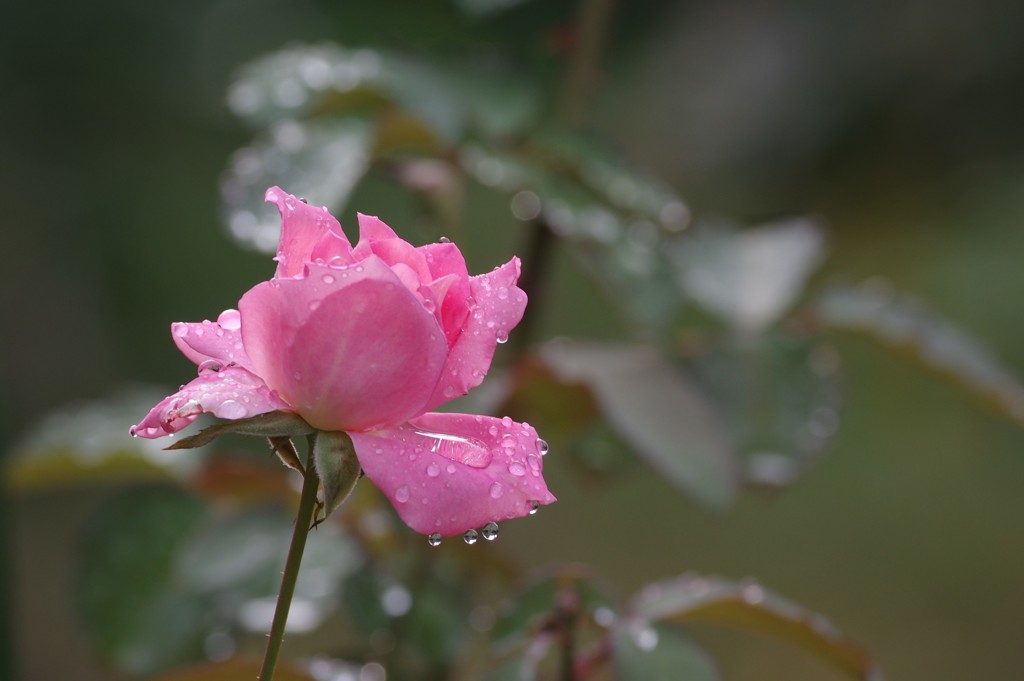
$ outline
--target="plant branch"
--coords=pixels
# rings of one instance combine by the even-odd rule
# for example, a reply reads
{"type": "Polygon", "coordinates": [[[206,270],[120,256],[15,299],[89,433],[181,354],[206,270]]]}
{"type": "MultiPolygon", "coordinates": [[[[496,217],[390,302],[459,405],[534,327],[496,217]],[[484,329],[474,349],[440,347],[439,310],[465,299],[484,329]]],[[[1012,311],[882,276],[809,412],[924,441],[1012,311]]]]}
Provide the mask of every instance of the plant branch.
{"type": "Polygon", "coordinates": [[[562,96],[556,114],[557,121],[567,126],[575,126],[585,109],[586,100],[598,78],[598,64],[615,0],[582,0],[576,23],[577,40],[571,56],[562,96]]]}
{"type": "Polygon", "coordinates": [[[287,620],[304,549],[313,518],[319,482],[316,467],[313,463],[313,455],[315,434],[308,437],[309,444],[306,470],[292,537],[287,557],[273,620],[262,665],[257,677],[258,681],[272,681],[284,635],[287,620]]]}

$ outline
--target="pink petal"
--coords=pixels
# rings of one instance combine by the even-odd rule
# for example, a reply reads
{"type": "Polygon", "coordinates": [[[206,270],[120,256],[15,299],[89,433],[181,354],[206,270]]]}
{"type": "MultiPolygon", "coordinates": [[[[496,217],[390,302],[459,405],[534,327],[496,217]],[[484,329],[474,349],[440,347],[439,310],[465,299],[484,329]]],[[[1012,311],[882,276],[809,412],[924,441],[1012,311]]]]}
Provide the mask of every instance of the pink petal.
{"type": "Polygon", "coordinates": [[[462,278],[468,278],[468,270],[461,252],[454,243],[445,242],[422,245],[417,249],[424,257],[430,269],[432,279],[438,279],[444,276],[453,274],[462,278]]]}
{"type": "Polygon", "coordinates": [[[218,368],[233,364],[251,370],[251,364],[243,345],[240,329],[240,316],[238,311],[228,309],[218,317],[217,323],[206,320],[200,323],[172,323],[172,337],[176,345],[183,354],[200,367],[209,364],[217,364],[218,368]]]}
{"type": "Polygon", "coordinates": [[[305,277],[264,282],[247,292],[240,301],[244,344],[257,373],[315,427],[324,430],[349,431],[402,423],[421,412],[438,379],[448,349],[438,323],[416,294],[409,291],[383,261],[373,255],[351,267],[335,268],[309,263],[305,277]]]}
{"type": "Polygon", "coordinates": [[[248,371],[237,367],[230,367],[217,372],[206,372],[183,387],[178,392],[164,399],[151,410],[144,419],[130,429],[131,435],[146,438],[155,438],[175,433],[188,425],[203,413],[211,413],[220,418],[234,420],[278,410],[291,410],[290,406],[284,402],[257,377],[248,371]]]}
{"type": "Polygon", "coordinates": [[[364,472],[391,501],[401,518],[415,531],[425,534],[455,535],[495,522],[528,515],[535,506],[553,503],[556,499],[548,490],[542,475],[542,451],[546,448],[531,426],[514,422],[508,417],[502,419],[464,414],[430,413],[417,418],[405,425],[375,432],[350,433],[364,472]]]}
{"type": "Polygon", "coordinates": [[[358,214],[360,238],[353,252],[356,258],[360,260],[372,254],[379,257],[390,266],[402,264],[408,267],[414,272],[421,283],[429,283],[433,278],[429,266],[423,254],[410,244],[397,236],[393,230],[376,217],[358,214]]]}
{"type": "Polygon", "coordinates": [[[266,191],[265,201],[276,204],[282,217],[281,233],[277,255],[278,266],[275,274],[276,278],[294,277],[302,274],[305,263],[310,261],[314,249],[326,232],[332,232],[348,243],[337,220],[324,208],[310,206],[275,186],[266,191]]]}
{"type": "MultiPolygon", "coordinates": [[[[469,311],[461,332],[453,343],[439,383],[427,404],[427,409],[431,409],[458,396],[462,395],[481,383],[489,368],[498,343],[506,341],[510,330],[521,320],[527,301],[526,293],[515,285],[520,272],[519,258],[514,258],[507,263],[487,274],[469,278],[470,302],[469,311]]],[[[443,325],[449,330],[448,320],[443,325]]]]}

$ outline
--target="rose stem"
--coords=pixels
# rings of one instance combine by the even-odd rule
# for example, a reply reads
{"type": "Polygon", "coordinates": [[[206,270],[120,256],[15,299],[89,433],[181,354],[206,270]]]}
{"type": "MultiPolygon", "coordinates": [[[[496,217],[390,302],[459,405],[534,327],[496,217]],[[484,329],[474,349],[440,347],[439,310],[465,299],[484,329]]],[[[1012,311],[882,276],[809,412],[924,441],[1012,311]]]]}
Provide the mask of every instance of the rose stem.
{"type": "Polygon", "coordinates": [[[293,533],[286,561],[276,607],[264,657],[257,679],[261,681],[272,681],[278,657],[283,640],[286,623],[308,534],[312,523],[319,480],[313,460],[313,440],[311,436],[305,474],[293,533]]]}

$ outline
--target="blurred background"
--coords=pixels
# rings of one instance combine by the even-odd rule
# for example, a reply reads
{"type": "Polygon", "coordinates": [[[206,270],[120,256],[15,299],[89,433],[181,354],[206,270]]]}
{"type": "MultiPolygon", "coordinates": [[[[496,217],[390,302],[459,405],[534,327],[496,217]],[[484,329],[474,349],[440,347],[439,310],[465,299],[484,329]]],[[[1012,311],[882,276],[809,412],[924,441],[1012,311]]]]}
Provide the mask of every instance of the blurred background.
{"type": "MultiPolygon", "coordinates": [[[[811,283],[881,277],[982,340],[1011,370],[1024,373],[1024,192],[1023,8],[1016,2],[614,2],[594,73],[577,103],[564,104],[566,73],[579,33],[580,5],[566,0],[338,3],[259,0],[146,4],[107,1],[89,4],[18,3],[7,9],[0,35],[4,106],[0,107],[0,173],[4,193],[0,445],[4,456],[52,411],[148,386],[159,398],[193,371],[169,341],[170,322],[212,318],[273,271],[268,256],[239,246],[224,225],[220,183],[233,152],[254,136],[225,103],[229,86],[244,64],[291,44],[329,42],[454,63],[474,55],[539,86],[540,117],[553,110],[680,195],[695,218],[748,224],[811,215],[827,226],[827,258],[811,283]]],[[[578,475],[556,448],[546,460],[549,483],[561,501],[534,519],[508,524],[494,549],[501,560],[529,569],[563,561],[588,564],[619,595],[688,570],[756,580],[827,618],[870,651],[890,679],[1014,678],[1024,662],[1024,532],[1024,430],[943,379],[857,335],[827,332],[842,361],[843,421],[825,456],[785,490],[746,490],[728,507],[710,512],[681,496],[652,469],[626,464],[603,476],[578,475]]],[[[28,680],[135,678],[98,662],[76,613],[76,563],[91,514],[122,490],[115,479],[21,488],[8,484],[3,501],[3,669],[28,680]]],[[[619,338],[629,333],[610,321],[578,265],[559,251],[550,257],[543,299],[528,340],[537,344],[556,335],[619,338]]],[[[842,678],[813,657],[759,637],[709,627],[697,635],[715,653],[725,680],[842,678]]],[[[531,243],[528,228],[509,212],[508,199],[482,186],[467,187],[460,236],[472,272],[485,271],[531,243]]],[[[445,222],[424,222],[419,204],[370,177],[338,217],[350,228],[356,211],[378,215],[413,241],[435,239],[445,222]]],[[[121,426],[124,431],[150,407],[147,394],[121,426]]],[[[249,210],[274,220],[273,208],[254,203],[249,210]]]]}

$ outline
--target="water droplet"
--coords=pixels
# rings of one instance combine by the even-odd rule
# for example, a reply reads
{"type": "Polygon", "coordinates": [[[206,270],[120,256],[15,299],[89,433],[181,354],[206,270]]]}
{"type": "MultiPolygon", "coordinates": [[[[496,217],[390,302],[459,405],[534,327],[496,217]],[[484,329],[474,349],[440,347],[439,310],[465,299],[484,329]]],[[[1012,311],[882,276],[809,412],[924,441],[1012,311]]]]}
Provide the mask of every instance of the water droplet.
{"type": "Polygon", "coordinates": [[[309,311],[314,311],[320,306],[321,302],[321,301],[317,300],[313,300],[309,302],[308,307],[309,311]]]}
{"type": "Polygon", "coordinates": [[[457,463],[461,463],[476,468],[483,468],[490,464],[492,455],[489,447],[479,440],[450,434],[411,429],[413,444],[420,448],[440,455],[457,463]]]}
{"type": "Polygon", "coordinates": [[[471,529],[464,532],[463,539],[465,543],[470,545],[475,544],[478,538],[478,533],[475,529],[471,529]]]}
{"type": "Polygon", "coordinates": [[[544,439],[538,438],[536,442],[537,451],[539,452],[541,456],[546,456],[549,451],[549,445],[544,439]]]}
{"type": "Polygon", "coordinates": [[[763,588],[757,584],[752,583],[745,585],[742,589],[742,597],[748,604],[755,605],[762,603],[765,598],[765,593],[763,588]]]}
{"type": "Polygon", "coordinates": [[[489,494],[492,499],[498,499],[502,497],[504,490],[502,485],[498,482],[494,482],[490,487],[489,494]]]}
{"type": "Polygon", "coordinates": [[[211,373],[220,371],[222,367],[222,363],[218,360],[214,359],[206,359],[198,365],[198,374],[202,375],[209,372],[211,373]]]}
{"type": "Polygon", "coordinates": [[[427,541],[429,546],[436,547],[440,545],[442,540],[440,533],[435,533],[428,536],[427,541]]]}
{"type": "Polygon", "coordinates": [[[183,338],[188,335],[189,328],[186,324],[179,323],[173,325],[173,333],[177,336],[183,338]]]}
{"type": "Polygon", "coordinates": [[[508,287],[502,286],[497,289],[497,297],[500,299],[507,299],[509,294],[508,287]]]}
{"type": "Polygon", "coordinates": [[[488,541],[492,541],[497,538],[499,531],[499,525],[495,522],[488,522],[481,530],[481,536],[488,541]]]}
{"type": "Polygon", "coordinates": [[[499,331],[496,337],[497,343],[502,344],[506,343],[508,340],[508,335],[507,331],[499,331]]]}
{"type": "Polygon", "coordinates": [[[504,416],[501,420],[503,426],[507,428],[512,427],[513,423],[512,419],[508,416],[504,416]]]}
{"type": "Polygon", "coordinates": [[[217,416],[230,420],[243,418],[248,415],[248,410],[244,404],[231,400],[226,400],[215,410],[217,416]]]}
{"type": "Polygon", "coordinates": [[[535,515],[538,510],[540,505],[539,501],[535,500],[530,500],[528,503],[529,508],[528,515],[535,515]]]}
{"type": "Polygon", "coordinates": [[[642,650],[648,652],[652,651],[657,647],[659,638],[658,633],[654,628],[647,627],[635,633],[635,639],[637,646],[642,650]]]}
{"type": "Polygon", "coordinates": [[[329,285],[334,283],[336,279],[333,275],[329,274],[324,274],[321,279],[324,283],[329,285]]]}
{"type": "Polygon", "coordinates": [[[453,474],[457,471],[457,467],[454,463],[451,463],[447,464],[446,469],[447,473],[452,474],[453,474]]]}
{"type": "Polygon", "coordinates": [[[441,236],[439,240],[440,243],[451,243],[451,241],[448,237],[444,236],[441,236]]]}
{"type": "Polygon", "coordinates": [[[194,330],[195,335],[200,336],[204,335],[204,330],[201,326],[197,326],[194,330]]]}
{"type": "Polygon", "coordinates": [[[427,312],[433,313],[436,309],[436,305],[434,301],[430,299],[424,299],[423,304],[424,307],[427,312]]]}
{"type": "Polygon", "coordinates": [[[400,503],[406,503],[409,499],[410,495],[410,491],[408,485],[402,485],[396,490],[395,495],[395,499],[400,503]]]}
{"type": "Polygon", "coordinates": [[[498,432],[497,426],[493,425],[488,429],[489,434],[492,436],[497,436],[498,432]]]}
{"type": "Polygon", "coordinates": [[[526,473],[526,468],[521,463],[517,462],[513,462],[509,464],[508,469],[509,473],[518,477],[524,476],[526,473]]]}
{"type": "Polygon", "coordinates": [[[302,379],[302,375],[300,372],[296,371],[297,372],[293,372],[293,376],[294,380],[299,381],[302,379]]]}
{"type": "Polygon", "coordinates": [[[437,477],[440,473],[440,467],[436,463],[432,462],[427,466],[426,472],[429,477],[437,477]]]}

